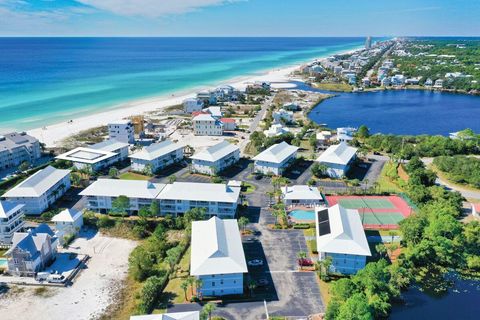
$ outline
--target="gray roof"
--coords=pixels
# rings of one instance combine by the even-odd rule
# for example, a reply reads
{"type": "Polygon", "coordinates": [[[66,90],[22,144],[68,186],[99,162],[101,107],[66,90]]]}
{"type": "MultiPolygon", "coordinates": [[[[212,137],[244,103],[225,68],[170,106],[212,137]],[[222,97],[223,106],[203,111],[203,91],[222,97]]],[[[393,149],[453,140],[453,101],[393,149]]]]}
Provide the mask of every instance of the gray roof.
{"type": "Polygon", "coordinates": [[[231,144],[225,140],[193,155],[191,159],[213,162],[217,161],[221,159],[231,153],[240,149],[235,145],[231,144]]]}
{"type": "Polygon", "coordinates": [[[164,141],[159,143],[156,143],[142,149],[142,150],[131,155],[129,157],[133,159],[149,160],[153,160],[158,158],[162,156],[182,148],[184,147],[179,144],[174,143],[169,140],[164,141]]]}
{"type": "Polygon", "coordinates": [[[240,191],[240,187],[231,187],[225,184],[204,183],[184,182],[175,182],[172,184],[167,184],[157,197],[157,199],[178,200],[203,201],[217,202],[234,203],[238,202],[240,191]]]}
{"type": "Polygon", "coordinates": [[[94,196],[117,197],[121,195],[128,196],[126,197],[130,198],[155,199],[164,188],[166,184],[154,183],[148,181],[136,180],[106,179],[98,179],[81,192],[80,195],[85,196],[94,196]]]}
{"type": "Polygon", "coordinates": [[[23,132],[20,133],[14,132],[10,133],[0,135],[0,151],[6,150],[10,150],[17,147],[24,145],[30,145],[38,141],[37,139],[23,132]]]}
{"type": "Polygon", "coordinates": [[[57,183],[65,177],[70,174],[70,170],[57,169],[51,166],[49,166],[44,169],[37,172],[22,182],[18,185],[6,192],[2,197],[38,197],[42,195],[46,192],[57,183]]]}
{"type": "Polygon", "coordinates": [[[105,141],[91,145],[90,148],[93,149],[106,151],[110,152],[114,152],[120,149],[124,148],[129,147],[128,143],[121,142],[115,139],[107,139],[105,141]]]}
{"type": "Polygon", "coordinates": [[[12,245],[10,249],[4,255],[10,255],[13,250],[17,248],[30,253],[32,260],[36,258],[39,254],[45,242],[50,241],[55,238],[54,232],[52,230],[47,224],[41,224],[33,229],[29,230],[29,232],[15,232],[12,239],[12,245]]]}
{"type": "Polygon", "coordinates": [[[252,159],[255,160],[275,163],[281,163],[290,156],[298,150],[298,147],[290,145],[284,141],[273,145],[256,156],[252,159]]]}
{"type": "Polygon", "coordinates": [[[350,161],[355,155],[358,149],[350,146],[345,143],[344,141],[339,144],[330,146],[326,151],[322,153],[316,161],[319,162],[332,163],[345,165],[349,163],[350,161]]]}

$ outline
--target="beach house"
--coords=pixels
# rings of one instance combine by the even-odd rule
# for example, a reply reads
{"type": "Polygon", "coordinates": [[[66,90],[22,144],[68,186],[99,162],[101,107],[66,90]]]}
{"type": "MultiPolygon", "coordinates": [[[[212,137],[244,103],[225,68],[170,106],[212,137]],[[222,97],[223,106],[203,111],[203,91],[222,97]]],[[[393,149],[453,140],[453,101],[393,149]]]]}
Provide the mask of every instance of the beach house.
{"type": "Polygon", "coordinates": [[[273,124],[266,130],[264,130],[264,133],[266,137],[273,137],[290,132],[289,128],[285,127],[284,126],[283,124],[279,123],[277,124],[273,124]]]}
{"type": "Polygon", "coordinates": [[[295,206],[303,206],[312,207],[318,205],[324,205],[325,201],[322,195],[316,187],[305,185],[295,185],[291,186],[287,186],[281,187],[282,196],[282,200],[284,204],[288,207],[295,206]]]}
{"type": "Polygon", "coordinates": [[[298,147],[292,146],[287,143],[283,141],[283,142],[276,144],[271,146],[253,158],[254,162],[254,171],[265,174],[282,175],[285,170],[289,167],[296,158],[298,147]]]}
{"type": "Polygon", "coordinates": [[[57,169],[51,166],[49,166],[44,169],[37,172],[2,195],[2,197],[16,204],[22,204],[24,205],[23,209],[26,214],[39,215],[48,208],[58,199],[64,195],[71,185],[70,178],[70,170],[57,169]]]}
{"type": "Polygon", "coordinates": [[[14,132],[6,134],[0,135],[0,171],[12,168],[16,168],[24,162],[28,162],[30,164],[34,164],[41,156],[41,150],[39,141],[35,138],[23,132],[14,132]]]}
{"type": "Polygon", "coordinates": [[[220,118],[220,120],[223,125],[223,130],[226,131],[232,131],[236,130],[236,123],[235,119],[231,118],[220,118]]]}
{"type": "Polygon", "coordinates": [[[157,197],[165,186],[165,184],[153,183],[148,181],[138,180],[103,179],[102,179],[98,179],[80,193],[80,195],[86,197],[86,205],[87,209],[93,211],[101,213],[107,213],[112,209],[112,205],[117,197],[124,196],[129,199],[129,208],[125,208],[128,214],[137,214],[142,207],[149,207],[153,201],[157,201],[157,197]]]}
{"type": "Polygon", "coordinates": [[[196,94],[196,99],[202,101],[205,107],[206,106],[210,105],[214,105],[217,103],[217,99],[216,95],[214,91],[201,91],[196,94]]]}
{"type": "Polygon", "coordinates": [[[41,271],[56,259],[58,240],[50,227],[45,224],[40,224],[39,226],[26,232],[17,232],[13,234],[12,245],[5,254],[7,258],[7,269],[9,274],[20,276],[32,276],[37,272],[41,271]]]}
{"type": "Polygon", "coordinates": [[[202,110],[204,106],[204,102],[201,100],[194,98],[188,98],[183,101],[183,106],[185,114],[186,113],[191,113],[196,111],[200,111],[202,110]]]}
{"type": "Polygon", "coordinates": [[[172,313],[154,314],[142,315],[130,316],[130,320],[200,320],[200,312],[198,311],[189,311],[185,312],[176,312],[172,313]]]}
{"type": "Polygon", "coordinates": [[[175,163],[182,161],[184,157],[184,147],[181,145],[168,140],[163,141],[163,142],[152,144],[131,155],[130,154],[131,164],[131,170],[139,172],[143,172],[147,169],[153,173],[175,163]]]}
{"type": "Polygon", "coordinates": [[[174,216],[182,215],[187,211],[194,208],[205,208],[207,216],[217,216],[223,218],[233,218],[235,217],[240,195],[240,187],[235,187],[224,184],[204,183],[180,182],[175,182],[172,184],[167,184],[156,198],[160,200],[160,210],[162,215],[170,214],[174,216]]]}
{"type": "Polygon", "coordinates": [[[131,144],[135,143],[135,139],[134,135],[135,133],[134,126],[131,120],[118,120],[108,124],[108,128],[109,138],[117,140],[121,142],[131,144]]]}
{"type": "Polygon", "coordinates": [[[317,207],[315,213],[316,233],[317,249],[320,261],[324,260],[330,257],[331,261],[330,272],[345,274],[354,274],[359,270],[365,267],[367,258],[371,253],[359,214],[357,210],[346,209],[337,204],[329,208],[317,207]]]}
{"type": "Polygon", "coordinates": [[[272,116],[274,120],[275,123],[292,123],[293,121],[293,112],[291,111],[287,111],[284,109],[280,109],[280,110],[273,112],[272,116]]]}
{"type": "Polygon", "coordinates": [[[13,203],[8,201],[0,201],[0,244],[2,245],[11,243],[12,239],[14,233],[20,231],[24,227],[25,223],[23,219],[24,217],[24,213],[23,209],[24,205],[22,204],[13,203]]]}
{"type": "Polygon", "coordinates": [[[204,113],[196,115],[192,120],[194,135],[201,136],[219,136],[223,135],[223,123],[219,119],[214,117],[210,114],[202,114],[204,113]]]}
{"type": "Polygon", "coordinates": [[[333,145],[328,148],[318,157],[316,161],[326,166],[327,168],[326,174],[333,178],[339,178],[345,176],[349,169],[352,163],[356,158],[356,153],[358,149],[350,146],[345,143],[346,142],[342,142],[337,145],[333,145]]]}
{"type": "Polygon", "coordinates": [[[202,285],[199,290],[199,295],[203,297],[208,296],[239,295],[243,293],[243,282],[244,274],[248,271],[238,225],[237,220],[230,219],[222,220],[216,217],[212,217],[207,221],[193,221],[191,233],[191,250],[190,275],[202,280],[202,285]]]}
{"type": "Polygon", "coordinates": [[[65,209],[53,217],[51,221],[55,223],[56,235],[59,240],[59,244],[63,245],[65,237],[78,234],[83,225],[83,212],[73,209],[65,209]]]}
{"type": "Polygon", "coordinates": [[[336,136],[336,140],[339,142],[348,142],[353,140],[354,134],[355,134],[357,130],[356,128],[348,127],[339,127],[341,128],[337,128],[336,132],[337,132],[336,136]]]}
{"type": "Polygon", "coordinates": [[[192,156],[190,158],[192,161],[191,167],[192,171],[205,174],[213,175],[218,173],[229,167],[239,161],[240,155],[240,149],[235,145],[229,143],[229,142],[225,140],[223,141],[205,149],[205,150],[196,153],[192,156]]]}

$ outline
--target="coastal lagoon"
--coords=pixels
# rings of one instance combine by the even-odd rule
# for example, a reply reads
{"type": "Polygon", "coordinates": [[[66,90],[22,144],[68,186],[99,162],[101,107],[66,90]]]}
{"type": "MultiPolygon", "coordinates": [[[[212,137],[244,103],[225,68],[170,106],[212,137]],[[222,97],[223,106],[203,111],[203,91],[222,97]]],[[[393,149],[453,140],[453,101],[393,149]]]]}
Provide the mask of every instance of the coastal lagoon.
{"type": "MultiPolygon", "coordinates": [[[[329,128],[333,128],[349,126],[358,127],[363,124],[367,125],[373,133],[416,135],[424,134],[435,135],[446,135],[466,128],[470,128],[480,133],[480,97],[469,95],[445,93],[423,90],[386,90],[385,91],[354,93],[340,93],[335,97],[322,102],[311,111],[309,117],[317,123],[326,124],[329,128]]],[[[299,84],[298,88],[307,89],[305,85],[299,84]]],[[[314,89],[309,90],[320,91],[314,89]]]]}
{"type": "Polygon", "coordinates": [[[214,85],[236,77],[252,75],[264,71],[292,65],[337,53],[351,50],[362,46],[365,38],[0,38],[0,131],[32,129],[107,110],[135,100],[171,94],[204,86],[214,85]]]}

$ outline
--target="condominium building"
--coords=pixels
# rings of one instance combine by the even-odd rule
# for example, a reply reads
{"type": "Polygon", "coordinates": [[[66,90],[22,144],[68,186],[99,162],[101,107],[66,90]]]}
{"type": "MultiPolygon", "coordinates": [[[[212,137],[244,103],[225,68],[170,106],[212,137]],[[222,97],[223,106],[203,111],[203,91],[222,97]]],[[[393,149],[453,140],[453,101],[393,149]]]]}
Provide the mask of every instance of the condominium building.
{"type": "Polygon", "coordinates": [[[0,201],[0,244],[10,244],[14,233],[20,231],[23,227],[25,223],[23,219],[24,215],[23,204],[18,204],[7,201],[0,201]]]}
{"type": "Polygon", "coordinates": [[[339,178],[345,176],[349,170],[353,161],[356,159],[356,153],[358,149],[350,146],[345,143],[346,142],[342,142],[337,145],[333,145],[323,152],[316,161],[326,166],[327,168],[326,174],[333,178],[339,178]]]}
{"type": "Polygon", "coordinates": [[[191,235],[191,250],[190,275],[202,280],[202,285],[198,292],[202,297],[207,296],[218,296],[238,294],[243,294],[243,283],[244,273],[248,272],[246,261],[239,230],[237,220],[230,219],[222,220],[216,217],[212,217],[207,221],[193,221],[191,235]]]}
{"type": "Polygon", "coordinates": [[[192,165],[191,167],[193,172],[197,172],[205,174],[213,175],[218,173],[229,167],[239,161],[240,155],[240,149],[235,145],[229,143],[229,142],[225,140],[193,155],[190,159],[192,159],[192,165]]]}
{"type": "Polygon", "coordinates": [[[0,135],[0,171],[11,168],[17,168],[21,163],[26,162],[33,164],[41,157],[41,150],[39,141],[35,138],[23,132],[18,133],[13,131],[12,133],[0,135]]]}
{"type": "Polygon", "coordinates": [[[127,159],[128,158],[129,150],[129,144],[115,139],[107,139],[105,141],[91,145],[90,148],[92,149],[115,153],[117,154],[117,158],[112,161],[123,161],[127,159]]]}
{"type": "Polygon", "coordinates": [[[37,172],[19,184],[2,195],[2,197],[16,204],[22,204],[24,205],[23,209],[26,214],[39,215],[46,210],[69,189],[71,185],[70,178],[70,170],[62,170],[49,166],[44,169],[37,172]]]}
{"type": "Polygon", "coordinates": [[[184,148],[182,145],[174,143],[169,140],[166,140],[162,142],[153,144],[131,155],[130,154],[131,164],[131,169],[134,171],[142,172],[146,170],[147,166],[149,166],[152,173],[178,162],[184,159],[184,148]]]}
{"type": "Polygon", "coordinates": [[[194,134],[198,136],[219,136],[223,135],[223,123],[219,119],[215,118],[210,114],[199,114],[192,119],[194,134]]]}
{"type": "Polygon", "coordinates": [[[253,158],[254,162],[254,170],[261,173],[266,174],[282,175],[283,173],[291,164],[296,158],[298,147],[292,146],[285,142],[281,142],[281,143],[273,145],[259,154],[253,158]]]}
{"type": "Polygon", "coordinates": [[[132,144],[136,141],[134,135],[135,132],[133,124],[131,120],[121,120],[113,122],[108,124],[109,139],[115,139],[121,142],[132,144]]]}

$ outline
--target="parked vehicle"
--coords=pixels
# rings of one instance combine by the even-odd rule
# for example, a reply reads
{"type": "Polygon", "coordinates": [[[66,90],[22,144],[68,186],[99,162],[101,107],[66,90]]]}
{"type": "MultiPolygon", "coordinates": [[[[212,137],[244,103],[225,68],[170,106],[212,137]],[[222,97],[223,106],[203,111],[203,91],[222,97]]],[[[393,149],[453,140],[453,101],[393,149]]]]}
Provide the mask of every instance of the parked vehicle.
{"type": "Polygon", "coordinates": [[[263,260],[261,259],[252,259],[254,260],[250,260],[247,262],[248,266],[255,267],[259,266],[263,266],[263,260]]]}
{"type": "Polygon", "coordinates": [[[269,283],[269,282],[266,278],[262,278],[257,281],[257,286],[259,287],[263,287],[268,285],[269,283]]]}
{"type": "Polygon", "coordinates": [[[40,281],[44,281],[48,279],[48,278],[51,274],[48,272],[38,272],[35,278],[35,280],[40,281]]]}
{"type": "Polygon", "coordinates": [[[52,274],[47,278],[47,282],[52,283],[63,283],[65,281],[65,277],[63,275],[59,274],[52,274]]]}

